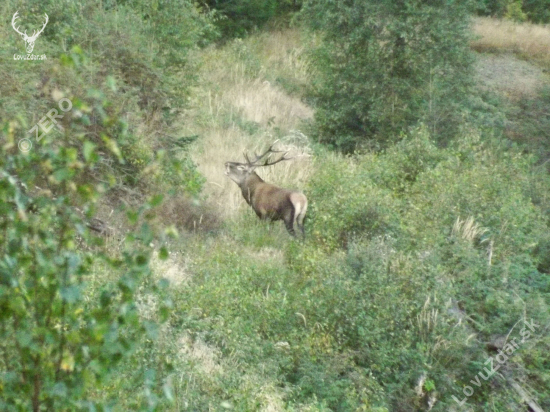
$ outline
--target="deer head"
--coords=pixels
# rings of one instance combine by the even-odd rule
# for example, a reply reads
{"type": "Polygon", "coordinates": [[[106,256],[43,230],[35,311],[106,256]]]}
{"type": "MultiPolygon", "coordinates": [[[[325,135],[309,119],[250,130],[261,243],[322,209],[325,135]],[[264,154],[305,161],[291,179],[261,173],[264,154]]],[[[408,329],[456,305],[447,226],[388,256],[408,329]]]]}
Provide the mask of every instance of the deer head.
{"type": "Polygon", "coordinates": [[[246,163],[230,162],[226,162],[226,170],[225,174],[240,186],[240,185],[244,183],[250,175],[255,174],[255,169],[258,167],[263,167],[270,166],[285,160],[291,160],[293,157],[287,157],[288,152],[284,152],[283,156],[273,161],[270,160],[271,155],[275,153],[283,153],[282,151],[273,150],[273,146],[278,142],[276,140],[263,154],[257,155],[251,161],[247,153],[243,153],[246,163]],[[263,158],[264,162],[260,162],[263,158]]]}
{"type": "Polygon", "coordinates": [[[23,34],[16,26],[16,21],[18,17],[18,10],[17,12],[13,15],[12,22],[12,26],[17,33],[21,35],[23,39],[26,43],[26,49],[27,53],[32,53],[34,46],[35,41],[42,32],[47,24],[49,19],[47,14],[45,14],[45,21],[43,27],[37,32],[35,29],[30,37],[26,33],[26,29],[23,34]]]}

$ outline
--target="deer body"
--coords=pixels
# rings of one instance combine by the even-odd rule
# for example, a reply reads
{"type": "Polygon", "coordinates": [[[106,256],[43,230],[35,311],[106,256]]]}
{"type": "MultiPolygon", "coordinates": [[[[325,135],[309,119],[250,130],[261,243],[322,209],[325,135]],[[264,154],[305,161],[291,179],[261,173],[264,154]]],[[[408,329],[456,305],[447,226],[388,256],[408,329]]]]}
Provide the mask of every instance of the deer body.
{"type": "MultiPolygon", "coordinates": [[[[268,220],[272,221],[283,220],[286,228],[289,233],[294,236],[296,235],[295,228],[299,229],[303,237],[305,237],[304,220],[307,209],[307,199],[305,195],[300,192],[281,188],[263,181],[254,170],[257,166],[267,166],[277,162],[267,163],[263,165],[258,165],[253,162],[243,163],[227,162],[225,174],[233,180],[240,187],[242,194],[246,201],[253,209],[258,217],[263,220],[268,220]]],[[[288,159],[283,157],[279,161],[288,159]]]]}

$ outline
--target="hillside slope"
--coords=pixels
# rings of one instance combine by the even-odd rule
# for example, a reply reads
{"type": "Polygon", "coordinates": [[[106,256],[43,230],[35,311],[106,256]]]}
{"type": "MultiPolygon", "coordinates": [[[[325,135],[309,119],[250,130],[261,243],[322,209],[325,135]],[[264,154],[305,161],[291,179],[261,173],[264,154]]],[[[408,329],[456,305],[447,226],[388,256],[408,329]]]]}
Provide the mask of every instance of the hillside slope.
{"type": "MultiPolygon", "coordinates": [[[[501,348],[504,337],[519,335],[519,326],[533,319],[545,326],[550,305],[546,254],[549,191],[548,177],[536,164],[536,160],[495,137],[496,129],[485,134],[469,124],[459,140],[446,149],[435,148],[428,131],[421,127],[410,132],[404,141],[383,153],[345,157],[316,148],[313,157],[308,138],[299,131],[314,113],[300,99],[300,89],[309,82],[303,42],[297,31],[262,33],[202,53],[201,80],[185,131],[201,135],[191,150],[200,170],[207,178],[205,193],[218,209],[224,223],[215,235],[184,236],[167,262],[158,264],[157,271],[174,281],[177,326],[166,331],[163,350],[177,353],[177,370],[181,372],[177,410],[215,410],[219,408],[271,411],[363,410],[368,411],[459,411],[458,400],[465,399],[471,410],[524,410],[525,401],[549,408],[547,360],[548,337],[545,330],[537,330],[530,342],[502,370],[501,377],[485,382],[470,395],[467,388],[485,361],[501,348]],[[267,181],[305,190],[311,204],[307,243],[299,244],[290,239],[281,225],[259,222],[232,181],[223,176],[223,162],[242,159],[242,151],[263,149],[274,140],[303,156],[265,172],[267,181]]],[[[499,97],[491,116],[508,119],[506,134],[512,136],[511,109],[543,92],[547,75],[535,64],[511,54],[494,54],[494,50],[477,55],[477,81],[487,94],[499,97]]],[[[525,148],[536,150],[529,133],[525,148]]],[[[524,127],[521,115],[515,126],[524,127]]]]}

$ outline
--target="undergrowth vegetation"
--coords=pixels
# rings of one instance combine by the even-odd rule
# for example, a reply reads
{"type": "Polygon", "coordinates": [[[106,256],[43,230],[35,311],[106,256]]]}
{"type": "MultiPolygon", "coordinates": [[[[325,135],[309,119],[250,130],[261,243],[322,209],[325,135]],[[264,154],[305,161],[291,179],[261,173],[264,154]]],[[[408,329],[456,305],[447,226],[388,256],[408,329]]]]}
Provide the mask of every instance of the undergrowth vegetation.
{"type": "Polygon", "coordinates": [[[466,50],[467,24],[455,21],[447,35],[461,31],[454,41],[438,43],[440,26],[428,28],[430,13],[415,13],[416,1],[402,17],[424,29],[402,34],[393,20],[386,32],[369,19],[370,29],[413,43],[377,44],[378,50],[390,64],[416,59],[414,82],[409,83],[402,65],[389,74],[380,63],[361,73],[380,94],[361,102],[362,93],[333,89],[356,80],[335,57],[350,52],[331,42],[331,62],[322,68],[323,35],[282,26],[250,33],[270,19],[298,10],[303,2],[238,2],[208,2],[212,11],[187,1],[148,3],[138,1],[71,4],[54,0],[44,3],[11,1],[0,7],[6,24],[0,27],[0,38],[6,46],[0,68],[6,80],[0,84],[1,151],[0,180],[0,410],[319,411],[518,411],[550,408],[550,178],[547,167],[549,130],[544,48],[530,48],[531,40],[489,20],[476,20],[475,57],[466,50]],[[294,159],[257,171],[267,182],[303,191],[309,199],[305,242],[291,239],[280,222],[260,222],[224,171],[225,161],[243,161],[243,152],[259,152],[274,142],[294,159]],[[45,61],[10,60],[25,45],[8,24],[18,6],[23,17],[48,11],[51,21],[34,47],[49,57],[45,61]],[[529,92],[516,93],[496,80],[514,78],[491,69],[501,61],[538,73],[529,92]],[[59,124],[39,140],[27,132],[64,98],[72,103],[59,124]],[[357,133],[358,128],[340,129],[332,120],[345,122],[348,109],[360,113],[365,124],[378,124],[376,133],[357,133]],[[434,45],[458,53],[455,60],[423,53],[418,34],[427,32],[434,45]],[[457,62],[457,84],[441,79],[457,62]],[[381,102],[398,101],[407,113],[397,113],[381,102]],[[384,95],[384,85],[392,85],[396,94],[384,95]],[[501,35],[484,35],[483,26],[501,35]],[[449,125],[446,111],[456,107],[449,125]],[[26,138],[33,146],[18,146],[26,138]],[[339,111],[331,117],[331,103],[339,111]]]}

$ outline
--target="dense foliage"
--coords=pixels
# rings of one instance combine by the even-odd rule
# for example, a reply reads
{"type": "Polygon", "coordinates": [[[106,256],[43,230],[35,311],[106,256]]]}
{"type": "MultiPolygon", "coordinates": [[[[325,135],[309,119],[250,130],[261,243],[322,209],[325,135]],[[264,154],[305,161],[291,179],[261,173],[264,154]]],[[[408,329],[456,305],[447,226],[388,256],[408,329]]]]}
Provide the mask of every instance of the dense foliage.
{"type": "MultiPolygon", "coordinates": [[[[22,51],[22,40],[11,31],[5,34],[7,44],[0,67],[9,79],[0,86],[0,118],[8,120],[27,113],[37,116],[57,107],[59,98],[78,99],[83,105],[76,111],[69,111],[61,123],[78,116],[84,132],[94,144],[101,146],[114,143],[124,153],[124,162],[117,161],[115,156],[108,161],[99,163],[91,173],[101,179],[102,172],[117,170],[112,176],[120,183],[113,190],[127,185],[134,186],[162,183],[168,187],[179,187],[181,180],[180,174],[184,174],[188,192],[199,193],[202,179],[184,149],[188,139],[173,135],[175,123],[184,109],[196,74],[191,56],[199,41],[207,41],[207,33],[213,33],[208,16],[202,15],[187,1],[162,3],[155,9],[146,8],[145,3],[135,2],[118,6],[106,2],[104,10],[94,3],[68,4],[53,0],[46,5],[50,18],[39,47],[50,59],[25,65],[11,56],[22,51]],[[165,161],[159,163],[154,155],[164,148],[165,161]],[[178,36],[169,33],[169,27],[187,27],[184,31],[178,29],[178,36]],[[142,175],[142,171],[150,171],[153,164],[157,173],[142,175]],[[75,90],[84,90],[83,94],[75,97],[75,90]],[[59,54],[60,47],[67,52],[59,54]],[[75,70],[62,69],[72,66],[75,70]],[[159,135],[151,140],[150,135],[159,135]]],[[[30,26],[36,6],[30,1],[26,11],[22,8],[20,13],[22,28],[30,26]]],[[[57,137],[51,141],[55,145],[68,142],[77,147],[81,144],[76,141],[72,142],[70,133],[61,134],[56,126],[50,133],[57,137]]],[[[24,135],[36,145],[38,134],[34,135],[24,135]]],[[[5,7],[5,17],[15,7],[5,7]]],[[[32,121],[24,117],[30,130],[32,121]]]]}
{"type": "MultiPolygon", "coordinates": [[[[153,229],[150,212],[171,189],[191,196],[199,193],[203,181],[186,150],[192,138],[170,136],[186,101],[194,78],[191,55],[200,42],[209,42],[209,33],[215,33],[209,15],[202,14],[188,1],[162,3],[152,9],[139,2],[117,4],[89,2],[70,3],[54,1],[44,3],[2,4],[2,13],[8,21],[0,35],[5,45],[0,70],[5,78],[0,87],[1,150],[0,183],[0,313],[0,410],[67,410],[109,408],[121,402],[112,394],[101,393],[97,388],[120,383],[112,371],[123,362],[128,363],[142,344],[156,340],[159,323],[167,316],[168,300],[161,299],[163,283],[151,277],[151,241],[162,242],[162,235],[153,229]],[[44,22],[43,9],[49,14],[49,22],[33,52],[47,55],[44,61],[21,61],[12,56],[23,53],[23,42],[10,27],[9,20],[17,10],[22,31],[44,22]],[[113,232],[100,213],[107,202],[112,208],[125,207],[117,212],[119,226],[125,224],[125,234],[113,232]],[[149,317],[144,318],[140,300],[153,293],[160,301],[149,317]],[[105,236],[110,234],[117,247],[105,246],[105,236]],[[150,134],[161,134],[151,141],[150,134]],[[171,75],[160,71],[168,68],[171,75]]],[[[154,378],[155,370],[163,368],[163,363],[135,369],[123,384],[141,388],[129,403],[130,409],[151,409],[170,394],[170,386],[154,378]]]]}
{"type": "Polygon", "coordinates": [[[522,21],[528,19],[533,22],[538,23],[550,23],[550,2],[547,0],[481,0],[477,2],[477,12],[482,15],[487,15],[495,17],[505,17],[513,20],[522,21]]]}
{"type": "Polygon", "coordinates": [[[456,126],[462,117],[463,101],[467,95],[471,72],[470,68],[471,58],[468,48],[469,1],[463,1],[441,4],[411,0],[398,0],[386,2],[343,2],[312,0],[304,3],[302,19],[312,28],[320,31],[323,41],[314,54],[313,98],[317,107],[316,120],[316,131],[319,141],[349,152],[359,147],[380,147],[398,139],[401,132],[423,120],[438,139],[448,139],[456,130],[456,126]]]}
{"type": "MultiPolygon", "coordinates": [[[[420,127],[384,153],[347,157],[321,154],[317,171],[307,189],[310,202],[309,239],[304,245],[288,241],[279,256],[272,245],[285,237],[265,235],[265,229],[245,220],[234,223],[230,234],[214,246],[197,241],[193,248],[195,270],[192,282],[183,288],[186,298],[174,298],[177,312],[173,322],[188,330],[197,347],[206,342],[215,349],[212,362],[196,368],[182,361],[182,369],[196,373],[194,382],[202,388],[187,398],[191,409],[205,409],[216,398],[221,405],[227,398],[237,410],[255,410],[266,406],[281,387],[283,410],[358,410],[373,411],[454,410],[459,407],[453,396],[478,410],[508,410],[519,401],[509,382],[529,383],[530,393],[544,409],[550,405],[548,386],[549,339],[546,328],[550,302],[550,282],[544,249],[548,244],[548,197],[550,181],[543,168],[534,166],[532,158],[490,136],[471,130],[445,149],[438,149],[426,128],[420,127]],[[508,339],[516,339],[520,346],[491,380],[483,381],[478,375],[508,339]],[[526,340],[520,332],[532,321],[537,326],[526,340]],[[466,388],[477,375],[481,382],[470,396],[466,388]]],[[[181,332],[175,328],[169,341],[176,341],[181,332]]]]}
{"type": "Polygon", "coordinates": [[[526,13],[527,17],[532,21],[536,23],[542,23],[546,24],[550,23],[550,2],[547,0],[524,0],[521,4],[522,11],[526,13]]]}
{"type": "MultiPolygon", "coordinates": [[[[111,382],[113,368],[132,353],[144,338],[154,339],[158,326],[155,320],[143,321],[138,314],[137,294],[158,293],[160,286],[151,277],[149,262],[151,251],[147,246],[154,236],[146,222],[142,225],[138,237],[130,236],[118,257],[104,252],[102,239],[94,236],[89,228],[97,204],[106,187],[86,182],[86,177],[97,163],[105,160],[96,144],[82,137],[82,152],[70,147],[36,149],[28,154],[20,154],[15,138],[22,132],[20,123],[14,121],[3,125],[2,134],[3,144],[0,165],[0,332],[0,409],[4,411],[29,410],[91,410],[117,402],[97,393],[97,388],[111,382]],[[95,272],[100,269],[111,273],[112,280],[97,286],[95,272]],[[50,189],[42,189],[37,184],[50,189]]],[[[158,403],[155,397],[144,392],[135,401],[135,407],[158,403]]],[[[137,385],[156,386],[156,381],[146,382],[143,371],[135,376],[137,385]]],[[[167,313],[167,300],[159,308],[165,320],[167,313]]],[[[70,125],[73,132],[81,128],[77,125],[70,125]]],[[[135,220],[139,214],[129,210],[135,220]]]]}
{"type": "Polygon", "coordinates": [[[241,0],[237,1],[229,0],[209,0],[205,2],[209,7],[217,12],[217,18],[216,25],[220,28],[223,40],[235,37],[241,37],[253,31],[266,25],[269,21],[283,16],[287,19],[290,14],[299,10],[301,6],[302,0],[241,0]]]}

